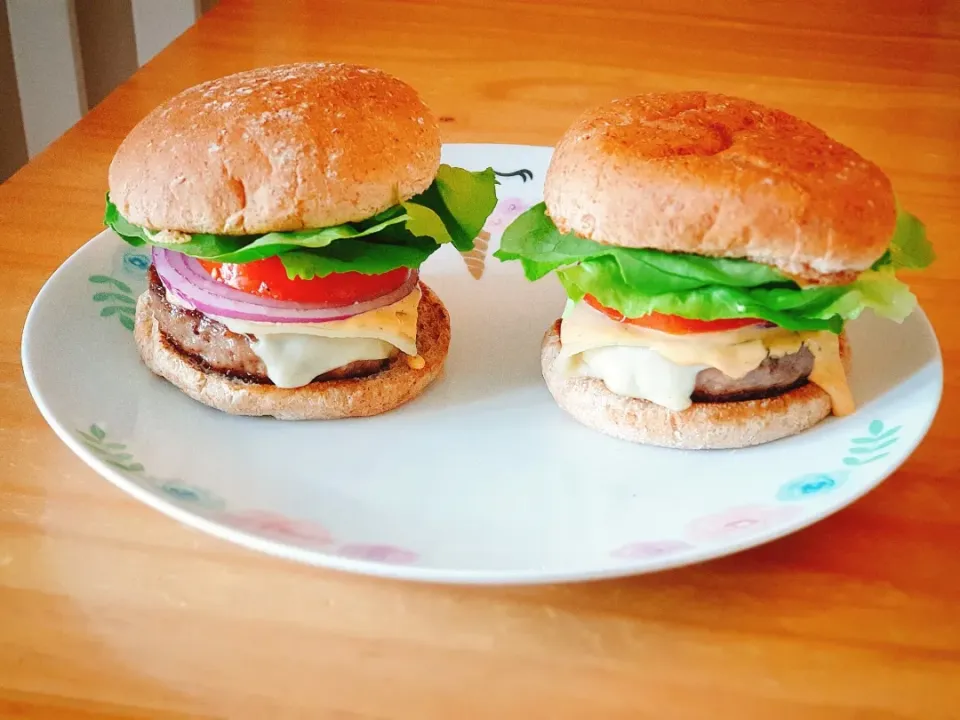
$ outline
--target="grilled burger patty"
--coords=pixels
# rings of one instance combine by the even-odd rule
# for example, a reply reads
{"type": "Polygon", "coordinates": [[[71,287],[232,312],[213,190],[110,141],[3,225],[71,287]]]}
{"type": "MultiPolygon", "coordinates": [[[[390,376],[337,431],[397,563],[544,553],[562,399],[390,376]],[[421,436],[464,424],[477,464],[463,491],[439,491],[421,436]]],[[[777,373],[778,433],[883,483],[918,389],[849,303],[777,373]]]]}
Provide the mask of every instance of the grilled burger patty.
{"type": "MultiPolygon", "coordinates": [[[[152,265],[148,271],[148,293],[149,307],[162,334],[179,351],[201,365],[206,370],[262,384],[271,384],[262,361],[252,349],[250,335],[232,333],[227,327],[196,310],[190,310],[171,304],[167,299],[166,290],[152,265]]],[[[329,380],[363,377],[378,373],[397,360],[400,351],[396,350],[388,359],[357,361],[332,370],[317,377],[313,382],[329,380]]]]}
{"type": "Polygon", "coordinates": [[[783,394],[807,383],[814,366],[814,357],[805,345],[796,353],[775,358],[768,356],[757,368],[738,379],[731,378],[714,368],[703,369],[697,376],[695,388],[691,397],[694,402],[724,402],[763,399],[783,394]]]}

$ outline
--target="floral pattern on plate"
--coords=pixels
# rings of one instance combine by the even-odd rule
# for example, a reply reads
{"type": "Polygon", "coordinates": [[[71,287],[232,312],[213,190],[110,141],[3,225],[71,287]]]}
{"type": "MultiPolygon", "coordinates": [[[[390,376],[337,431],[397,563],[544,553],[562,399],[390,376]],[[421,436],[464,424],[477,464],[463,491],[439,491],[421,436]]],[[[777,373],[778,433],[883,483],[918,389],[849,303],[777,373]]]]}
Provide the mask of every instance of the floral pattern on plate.
{"type": "Polygon", "coordinates": [[[392,564],[410,564],[418,561],[418,554],[412,551],[391,545],[354,543],[343,545],[337,548],[336,553],[343,557],[360,560],[364,560],[392,564]]]}
{"type": "Polygon", "coordinates": [[[131,332],[134,327],[134,318],[136,303],[131,287],[125,282],[116,278],[105,275],[95,274],[88,278],[90,283],[101,286],[92,296],[92,300],[96,303],[101,304],[100,316],[105,318],[116,317],[122,326],[131,332]]]}
{"type": "Polygon", "coordinates": [[[849,479],[849,472],[844,470],[821,473],[808,474],[783,484],[777,492],[776,499],[784,502],[801,501],[810,499],[815,496],[821,496],[833,492],[842,486],[849,479]]]}
{"type": "Polygon", "coordinates": [[[145,476],[144,481],[153,487],[166,498],[178,505],[210,511],[220,511],[226,507],[226,501],[211,490],[193,485],[189,485],[176,480],[164,479],[145,476]]]}
{"type": "Polygon", "coordinates": [[[655,541],[643,541],[626,544],[612,551],[611,556],[618,559],[626,560],[649,559],[673,555],[693,549],[694,545],[686,541],[671,539],[655,541]]]}
{"type": "MultiPolygon", "coordinates": [[[[228,510],[226,501],[212,490],[172,479],[159,478],[146,474],[144,466],[136,460],[126,444],[109,439],[106,430],[95,422],[85,430],[77,430],[77,435],[83,444],[108,465],[126,474],[139,485],[150,488],[168,502],[197,511],[203,511],[205,515],[238,530],[273,540],[315,548],[322,548],[334,544],[334,539],[326,528],[310,520],[295,518],[276,512],[260,509],[228,510]]],[[[349,543],[338,548],[338,554],[354,559],[393,564],[406,564],[415,562],[419,556],[413,551],[389,545],[349,543]]]]}
{"type": "Polygon", "coordinates": [[[152,261],[149,253],[138,250],[130,249],[123,252],[114,264],[114,274],[123,274],[133,278],[143,279],[152,261]]]}
{"type": "Polygon", "coordinates": [[[499,237],[503,232],[517,217],[528,209],[532,205],[527,201],[518,197],[509,197],[499,200],[497,205],[493,212],[488,218],[485,224],[484,229],[492,236],[499,237]]]}
{"type": "MultiPolygon", "coordinates": [[[[278,541],[318,548],[332,546],[337,542],[326,528],[314,522],[263,509],[228,510],[226,501],[211,490],[176,480],[159,478],[146,474],[143,465],[136,461],[127,444],[109,439],[104,428],[95,422],[84,430],[76,430],[81,442],[106,464],[135,478],[138,483],[151,488],[172,503],[211,514],[220,522],[245,532],[278,541]]],[[[621,545],[611,551],[610,556],[619,560],[640,561],[681,554],[702,545],[734,540],[768,532],[796,518],[802,512],[794,504],[836,491],[848,481],[852,470],[846,469],[804,475],[780,485],[775,496],[780,505],[750,504],[734,507],[694,519],[686,527],[683,539],[642,540],[621,545]]],[[[388,544],[345,542],[336,546],[335,553],[341,557],[378,563],[401,565],[418,563],[421,555],[411,550],[388,544]]],[[[900,426],[888,429],[881,421],[872,421],[868,428],[868,435],[851,440],[851,456],[858,459],[865,455],[869,459],[896,442],[900,426]],[[855,453],[858,448],[867,448],[868,452],[855,453]]]]}
{"type": "Polygon", "coordinates": [[[250,510],[236,513],[225,513],[220,516],[220,520],[236,528],[275,539],[317,547],[329,545],[334,541],[326,529],[308,520],[291,518],[281,514],[262,510],[250,510]]]}
{"type": "Polygon", "coordinates": [[[709,543],[736,539],[762,533],[786,523],[800,515],[802,511],[797,506],[773,505],[743,505],[721,512],[704,516],[691,521],[686,528],[686,537],[694,543],[709,543]]]}
{"type": "Polygon", "coordinates": [[[855,467],[875,462],[889,455],[890,448],[898,442],[902,427],[898,425],[888,429],[881,420],[874,420],[869,424],[866,435],[852,438],[848,456],[843,459],[844,464],[855,467]]]}

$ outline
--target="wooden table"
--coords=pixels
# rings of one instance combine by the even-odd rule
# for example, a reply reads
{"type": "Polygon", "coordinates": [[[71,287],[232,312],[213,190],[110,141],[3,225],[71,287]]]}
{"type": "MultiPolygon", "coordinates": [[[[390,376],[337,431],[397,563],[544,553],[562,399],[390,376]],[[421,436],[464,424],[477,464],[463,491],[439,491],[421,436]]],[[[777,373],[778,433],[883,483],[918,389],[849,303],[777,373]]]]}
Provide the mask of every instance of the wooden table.
{"type": "Polygon", "coordinates": [[[652,0],[643,11],[627,0],[551,2],[259,2],[226,0],[0,190],[0,623],[0,718],[379,718],[421,720],[465,718],[918,718],[960,718],[960,328],[955,317],[960,270],[960,4],[883,2],[652,0]],[[360,579],[270,559],[202,535],[140,505],[93,474],[56,439],[31,402],[19,366],[19,337],[28,305],[51,272],[100,227],[107,164],[122,136],[156,104],[186,86],[245,67],[316,58],[356,61],[382,67],[416,85],[444,122],[445,139],[551,144],[582,107],[645,89],[704,88],[745,95],[801,114],[876,161],[889,173],[904,204],[925,220],[941,261],[912,283],[939,333],[946,361],[946,400],[928,439],[896,476],[845,512],[795,536],[726,560],[626,581],[532,589],[459,589],[360,579]]]}

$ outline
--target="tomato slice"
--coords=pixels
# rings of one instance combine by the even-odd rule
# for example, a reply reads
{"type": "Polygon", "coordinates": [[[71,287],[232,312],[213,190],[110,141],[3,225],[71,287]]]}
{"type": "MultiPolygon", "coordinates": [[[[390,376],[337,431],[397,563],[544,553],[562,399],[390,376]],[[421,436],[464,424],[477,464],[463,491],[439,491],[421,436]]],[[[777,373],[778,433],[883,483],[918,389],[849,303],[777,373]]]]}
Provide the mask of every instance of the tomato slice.
{"type": "Polygon", "coordinates": [[[654,312],[637,318],[627,318],[617,310],[604,306],[591,295],[587,295],[583,298],[590,306],[606,315],[615,321],[648,328],[672,334],[685,334],[719,332],[760,324],[768,324],[764,320],[757,318],[722,319],[709,321],[685,318],[679,316],[654,312]]]}
{"type": "Polygon", "coordinates": [[[256,295],[280,300],[310,304],[329,304],[333,306],[340,306],[374,299],[399,288],[407,280],[409,269],[399,268],[380,275],[367,275],[355,272],[337,273],[311,279],[289,279],[279,256],[246,263],[222,263],[200,260],[200,264],[215,280],[233,288],[256,295]]]}

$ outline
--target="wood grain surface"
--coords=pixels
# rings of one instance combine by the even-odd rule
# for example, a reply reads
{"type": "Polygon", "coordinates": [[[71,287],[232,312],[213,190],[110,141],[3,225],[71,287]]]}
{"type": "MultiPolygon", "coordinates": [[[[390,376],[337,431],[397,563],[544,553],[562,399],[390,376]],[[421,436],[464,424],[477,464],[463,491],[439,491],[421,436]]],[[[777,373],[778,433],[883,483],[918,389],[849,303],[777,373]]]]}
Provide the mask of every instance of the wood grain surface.
{"type": "Polygon", "coordinates": [[[423,720],[465,718],[825,718],[960,718],[960,338],[960,242],[960,2],[709,0],[490,2],[484,0],[288,2],[224,0],[220,5],[0,189],[0,718],[317,718],[423,720]],[[625,581],[526,589],[458,589],[353,578],[264,557],[197,533],[133,501],[88,470],[48,429],[26,392],[19,363],[19,339],[28,305],[52,271],[100,228],[107,165],[122,136],[152,107],[182,88],[241,68],[307,59],[347,60],[380,66],[414,84],[443,120],[445,140],[551,144],[583,107],[640,90],[702,88],[740,94],[799,113],[874,160],[888,172],[904,205],[925,220],[941,259],[928,273],[909,278],[939,333],[947,368],[944,404],[928,439],[896,476],[849,509],[792,537],[724,560],[625,581]]]}

